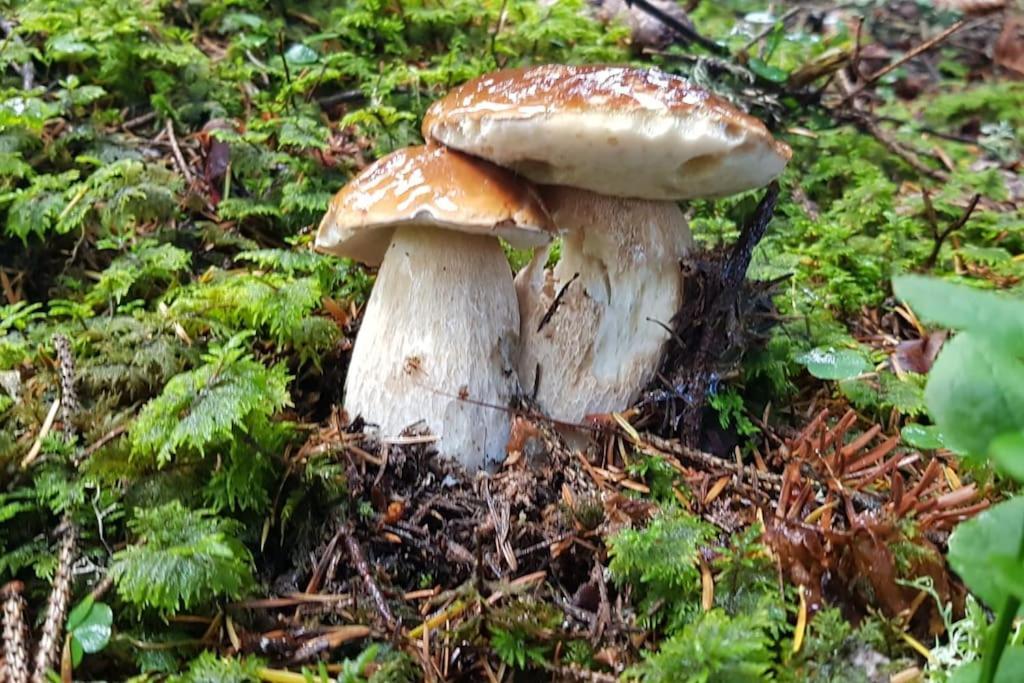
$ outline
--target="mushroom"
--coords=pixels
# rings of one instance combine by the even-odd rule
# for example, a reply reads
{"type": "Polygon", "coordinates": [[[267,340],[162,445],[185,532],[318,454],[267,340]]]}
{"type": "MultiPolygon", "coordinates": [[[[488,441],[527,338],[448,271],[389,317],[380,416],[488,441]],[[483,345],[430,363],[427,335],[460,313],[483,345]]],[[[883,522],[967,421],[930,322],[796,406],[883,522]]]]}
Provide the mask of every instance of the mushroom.
{"type": "Polygon", "coordinates": [[[631,404],[652,378],[668,335],[666,327],[682,301],[680,261],[692,246],[692,239],[677,200],[722,196],[765,185],[781,172],[790,155],[789,147],[775,140],[762,123],[678,76],[628,67],[549,65],[499,71],[469,82],[432,105],[423,123],[424,137],[495,162],[549,188],[540,188],[554,223],[564,236],[561,259],[552,272],[544,271],[545,249],[516,278],[522,321],[518,370],[525,389],[553,419],[577,422],[588,414],[620,410],[631,404]]]}
{"type": "Polygon", "coordinates": [[[422,420],[439,439],[439,450],[472,471],[503,458],[510,426],[506,408],[519,389],[514,367],[520,322],[511,269],[498,238],[521,248],[539,247],[549,241],[548,218],[531,184],[488,162],[437,145],[401,149],[372,164],[335,195],[320,225],[315,244],[318,250],[380,266],[352,353],[345,385],[344,410],[379,426],[382,437],[398,436],[407,426],[422,420]]]}

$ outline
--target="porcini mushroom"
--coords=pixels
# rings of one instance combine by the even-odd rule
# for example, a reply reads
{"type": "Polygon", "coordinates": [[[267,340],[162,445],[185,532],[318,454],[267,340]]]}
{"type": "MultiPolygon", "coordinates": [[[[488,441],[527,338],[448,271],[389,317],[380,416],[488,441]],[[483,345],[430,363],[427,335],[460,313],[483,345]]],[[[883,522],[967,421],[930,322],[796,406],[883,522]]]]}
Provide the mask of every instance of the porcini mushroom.
{"type": "Polygon", "coordinates": [[[781,172],[790,155],[789,147],[775,140],[761,122],[675,75],[627,67],[546,65],[491,73],[457,88],[430,108],[422,126],[425,137],[500,164],[534,181],[552,186],[541,190],[556,227],[565,234],[561,260],[552,272],[544,272],[544,251],[516,278],[522,318],[519,372],[524,388],[552,418],[577,422],[587,414],[621,410],[633,402],[652,377],[668,334],[665,328],[682,298],[679,264],[693,241],[676,201],[690,198],[723,196],[767,184],[781,172]]]}
{"type": "Polygon", "coordinates": [[[440,438],[439,450],[472,470],[503,458],[511,421],[505,409],[519,388],[514,369],[520,323],[511,270],[498,237],[524,249],[549,242],[548,219],[531,185],[503,168],[446,148],[421,146],[396,151],[371,165],[336,194],[315,238],[318,250],[380,266],[352,353],[345,386],[344,408],[353,418],[357,415],[379,426],[382,436],[394,436],[421,419],[440,438]]]}

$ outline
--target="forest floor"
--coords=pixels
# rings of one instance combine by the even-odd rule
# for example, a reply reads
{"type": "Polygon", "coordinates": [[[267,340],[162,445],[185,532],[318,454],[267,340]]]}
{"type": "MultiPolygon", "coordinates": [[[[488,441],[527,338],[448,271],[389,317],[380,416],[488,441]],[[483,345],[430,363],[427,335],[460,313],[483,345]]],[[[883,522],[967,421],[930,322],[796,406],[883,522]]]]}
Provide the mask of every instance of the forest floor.
{"type": "MultiPolygon", "coordinates": [[[[674,29],[638,6],[645,32],[584,2],[421,0],[267,3],[250,0],[16,0],[0,3],[0,590],[4,622],[0,681],[59,680],[302,681],[522,680],[803,681],[1024,681],[1024,647],[1016,617],[1024,592],[1024,498],[1013,497],[1024,474],[1024,306],[1017,297],[1024,272],[1024,15],[1013,0],[773,3],[732,0],[673,4],[674,29]],[[633,64],[681,74],[756,115],[793,148],[793,159],[774,189],[683,206],[700,247],[686,267],[688,299],[657,381],[634,408],[589,421],[590,449],[570,448],[541,415],[516,408],[508,459],[494,476],[470,475],[433,454],[429,434],[373,444],[340,408],[347,361],[373,279],[372,270],[312,251],[313,232],[331,197],[352,175],[392,149],[419,142],[423,111],[451,87],[495,68],[548,62],[633,64]]],[[[508,250],[514,268],[529,256],[508,250]]]]}

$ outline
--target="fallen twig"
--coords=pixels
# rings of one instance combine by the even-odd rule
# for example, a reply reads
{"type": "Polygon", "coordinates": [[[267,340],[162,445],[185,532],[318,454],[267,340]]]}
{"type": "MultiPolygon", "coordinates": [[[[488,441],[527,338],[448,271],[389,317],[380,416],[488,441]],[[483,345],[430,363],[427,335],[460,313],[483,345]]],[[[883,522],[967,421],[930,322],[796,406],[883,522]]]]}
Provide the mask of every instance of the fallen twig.
{"type": "Polygon", "coordinates": [[[933,228],[935,241],[932,250],[923,265],[926,270],[930,269],[935,265],[943,243],[952,233],[962,228],[970,218],[977,206],[981,198],[982,194],[975,194],[972,198],[964,212],[957,221],[952,224],[940,233],[934,225],[933,228]]]}
{"type": "Polygon", "coordinates": [[[634,6],[653,17],[676,32],[684,41],[695,43],[703,47],[713,54],[721,56],[730,56],[727,48],[703,36],[690,27],[646,0],[625,0],[628,7],[634,6]]]}
{"type": "Polygon", "coordinates": [[[165,129],[172,151],[175,161],[186,180],[190,183],[193,181],[193,176],[184,158],[175,135],[173,127],[173,121],[170,117],[166,119],[165,129]]]}
{"type": "Polygon", "coordinates": [[[868,76],[864,81],[843,95],[838,105],[841,106],[889,73],[893,71],[915,57],[935,47],[969,24],[968,20],[962,19],[938,34],[913,48],[896,60],[868,76]]]}
{"type": "Polygon", "coordinates": [[[708,319],[702,326],[699,343],[690,366],[696,369],[690,377],[689,389],[690,399],[682,407],[681,436],[686,445],[694,446],[698,443],[704,404],[712,372],[714,348],[718,339],[719,317],[726,315],[735,303],[737,294],[744,279],[755,247],[763,237],[772,218],[779,191],[778,182],[773,182],[768,188],[758,205],[753,215],[744,226],[738,239],[725,261],[720,279],[713,291],[709,292],[708,319]]]}
{"type": "Polygon", "coordinates": [[[58,397],[53,401],[49,410],[44,420],[39,433],[35,442],[21,462],[19,467],[23,470],[27,469],[35,460],[41,451],[43,441],[52,429],[52,426],[60,407],[60,398],[58,397]]]}
{"type": "Polygon", "coordinates": [[[343,527],[340,533],[354,565],[385,624],[389,631],[394,632],[397,627],[397,622],[391,611],[383,594],[372,575],[364,553],[349,527],[343,527]]]}

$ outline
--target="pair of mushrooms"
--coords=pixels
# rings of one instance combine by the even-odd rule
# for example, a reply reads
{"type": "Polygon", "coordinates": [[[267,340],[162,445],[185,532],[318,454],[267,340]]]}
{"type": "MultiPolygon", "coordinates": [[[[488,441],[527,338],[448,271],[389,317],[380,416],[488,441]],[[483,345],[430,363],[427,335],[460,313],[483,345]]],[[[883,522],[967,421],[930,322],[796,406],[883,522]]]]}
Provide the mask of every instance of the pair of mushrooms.
{"type": "Polygon", "coordinates": [[[548,65],[487,74],[454,90],[430,107],[422,127],[427,146],[401,149],[371,165],[335,196],[315,238],[317,249],[380,267],[352,354],[345,389],[345,410],[379,426],[383,436],[393,436],[419,420],[440,437],[440,450],[472,470],[503,460],[510,427],[508,404],[519,391],[535,397],[540,408],[553,419],[577,423],[588,414],[625,409],[652,378],[668,334],[665,327],[682,303],[680,263],[693,241],[677,200],[727,195],[767,184],[781,172],[791,153],[758,121],[677,76],[626,67],[548,65]],[[543,247],[514,279],[498,238],[520,248],[543,247]],[[554,233],[563,235],[561,258],[553,270],[545,270],[554,233]]]}

